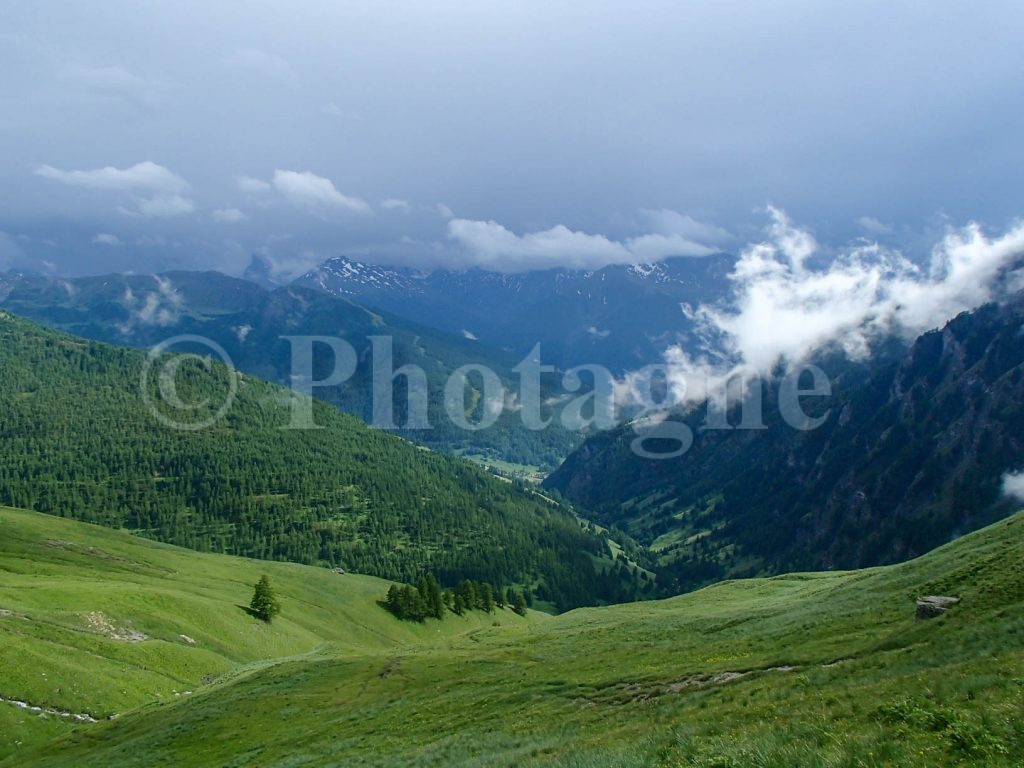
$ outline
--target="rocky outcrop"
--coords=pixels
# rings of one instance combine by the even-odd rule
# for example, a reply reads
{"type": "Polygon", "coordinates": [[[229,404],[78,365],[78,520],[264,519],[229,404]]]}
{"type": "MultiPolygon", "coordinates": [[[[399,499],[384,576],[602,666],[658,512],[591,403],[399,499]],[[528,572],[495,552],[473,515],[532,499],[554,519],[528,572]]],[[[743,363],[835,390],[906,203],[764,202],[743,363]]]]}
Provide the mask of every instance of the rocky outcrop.
{"type": "Polygon", "coordinates": [[[946,612],[948,608],[959,603],[962,600],[958,597],[944,596],[933,596],[920,596],[916,602],[916,617],[919,619],[927,619],[936,617],[946,612]]]}

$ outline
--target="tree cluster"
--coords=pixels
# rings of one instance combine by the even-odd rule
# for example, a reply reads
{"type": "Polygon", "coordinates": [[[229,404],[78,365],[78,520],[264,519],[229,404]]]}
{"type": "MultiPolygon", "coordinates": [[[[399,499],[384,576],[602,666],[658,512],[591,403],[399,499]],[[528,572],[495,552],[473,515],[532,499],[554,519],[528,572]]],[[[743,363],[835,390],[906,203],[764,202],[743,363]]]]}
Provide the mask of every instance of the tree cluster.
{"type": "Polygon", "coordinates": [[[422,621],[428,618],[442,619],[447,611],[460,615],[473,610],[488,613],[507,607],[520,615],[525,615],[527,608],[526,598],[522,592],[516,592],[511,588],[496,588],[489,583],[467,579],[460,580],[454,588],[442,589],[434,574],[428,573],[419,579],[417,586],[393,584],[389,589],[383,605],[397,617],[405,620],[422,621]]]}

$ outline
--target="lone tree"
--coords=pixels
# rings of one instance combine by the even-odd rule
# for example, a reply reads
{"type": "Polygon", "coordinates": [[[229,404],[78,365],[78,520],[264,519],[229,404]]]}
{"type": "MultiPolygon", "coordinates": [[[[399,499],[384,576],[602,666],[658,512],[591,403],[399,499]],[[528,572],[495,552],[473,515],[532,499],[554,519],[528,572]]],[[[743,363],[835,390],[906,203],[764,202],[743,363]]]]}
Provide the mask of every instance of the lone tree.
{"type": "Polygon", "coordinates": [[[273,591],[268,577],[264,574],[257,583],[250,606],[251,611],[260,619],[269,623],[274,617],[280,613],[281,607],[273,591]]]}

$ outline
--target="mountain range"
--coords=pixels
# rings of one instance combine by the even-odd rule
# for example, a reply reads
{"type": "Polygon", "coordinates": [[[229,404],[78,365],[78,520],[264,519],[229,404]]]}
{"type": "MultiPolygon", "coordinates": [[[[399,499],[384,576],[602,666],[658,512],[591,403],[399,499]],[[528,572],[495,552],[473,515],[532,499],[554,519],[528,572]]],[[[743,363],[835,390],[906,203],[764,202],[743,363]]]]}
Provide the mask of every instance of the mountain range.
{"type": "Polygon", "coordinates": [[[725,296],[734,257],[723,254],[705,257],[676,257],[648,265],[614,265],[591,271],[559,268],[511,274],[481,269],[420,271],[368,264],[340,257],[329,260],[294,283],[352,300],[522,356],[539,343],[543,360],[564,369],[583,364],[601,364],[617,374],[662,361],[664,350],[672,344],[693,344],[693,326],[683,309],[686,304],[709,303],[725,296]]]}

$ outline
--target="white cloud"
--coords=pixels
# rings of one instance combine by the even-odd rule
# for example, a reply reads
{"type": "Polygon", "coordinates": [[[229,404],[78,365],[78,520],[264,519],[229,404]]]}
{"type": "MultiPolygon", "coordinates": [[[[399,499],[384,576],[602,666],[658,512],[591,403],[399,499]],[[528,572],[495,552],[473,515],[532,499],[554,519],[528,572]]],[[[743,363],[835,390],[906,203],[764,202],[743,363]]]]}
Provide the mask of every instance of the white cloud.
{"type": "Polygon", "coordinates": [[[184,298],[169,279],[155,276],[156,290],[147,292],[143,297],[137,297],[130,287],[126,289],[121,303],[130,313],[129,320],[118,325],[121,333],[129,333],[136,325],[164,327],[169,326],[177,322],[184,307],[184,298]]]}
{"type": "Polygon", "coordinates": [[[188,188],[188,184],[182,178],[163,166],[148,160],[123,169],[110,166],[89,170],[61,170],[49,165],[40,166],[34,171],[35,175],[60,182],[69,186],[100,190],[142,192],[178,193],[188,188]]]}
{"type": "Polygon", "coordinates": [[[462,332],[463,337],[469,340],[473,340],[474,341],[478,340],[478,337],[470,331],[466,329],[463,329],[462,332]]]}
{"type": "MultiPolygon", "coordinates": [[[[793,225],[782,210],[768,209],[772,219],[766,240],[744,248],[730,276],[733,287],[731,301],[722,306],[701,306],[689,311],[708,352],[695,358],[680,347],[671,347],[664,356],[674,388],[690,400],[704,397],[704,381],[721,382],[737,366],[766,375],[779,362],[798,362],[826,347],[836,347],[853,359],[864,358],[878,339],[895,334],[909,340],[944,323],[961,312],[1003,297],[1024,275],[1016,262],[1024,253],[1024,224],[1019,224],[1000,236],[990,239],[974,224],[948,233],[933,249],[931,264],[923,270],[896,252],[875,244],[850,248],[822,268],[807,268],[807,261],[819,248],[811,234],[793,225]]],[[[630,390],[628,375],[620,387],[630,390]]]]}
{"type": "Polygon", "coordinates": [[[113,246],[117,246],[121,245],[120,239],[115,235],[107,233],[97,233],[92,239],[92,243],[113,246]]]}
{"type": "Polygon", "coordinates": [[[706,256],[717,252],[717,249],[699,243],[679,234],[648,234],[628,239],[625,245],[633,255],[635,259],[641,262],[655,262],[671,256],[706,256]]]}
{"type": "Polygon", "coordinates": [[[626,247],[603,236],[574,231],[562,225],[538,232],[517,235],[495,221],[477,221],[462,219],[454,219],[448,222],[448,236],[468,250],[480,265],[503,271],[510,271],[558,266],[586,268],[613,263],[632,262],[633,256],[626,247]]]}
{"type": "Polygon", "coordinates": [[[1024,501],[1024,472],[1013,473],[1008,472],[1003,475],[1002,482],[1002,491],[1004,495],[1011,497],[1019,501],[1024,501]]]}
{"type": "Polygon", "coordinates": [[[256,48],[244,47],[237,49],[224,60],[230,66],[251,70],[260,74],[278,77],[294,77],[294,72],[288,61],[279,55],[256,48]]]}
{"type": "Polygon", "coordinates": [[[271,190],[271,184],[265,181],[256,178],[245,176],[237,177],[236,183],[239,189],[244,192],[253,193],[265,192],[271,190]]]}
{"type": "Polygon", "coordinates": [[[866,355],[873,340],[884,334],[897,333],[909,339],[997,296],[1001,274],[1024,249],[1024,225],[1019,225],[995,240],[989,240],[976,224],[950,233],[934,247],[930,267],[923,271],[896,252],[875,245],[856,247],[841,254],[825,269],[806,269],[804,263],[818,248],[810,234],[793,226],[782,211],[771,209],[770,241],[749,247],[742,254],[731,277],[736,299],[732,309],[702,308],[700,316],[724,334],[731,352],[743,361],[765,371],[779,359],[797,360],[828,343],[836,342],[853,357],[866,355]]]}
{"type": "MultiPolygon", "coordinates": [[[[503,271],[516,271],[557,266],[587,269],[596,269],[610,264],[655,262],[670,256],[705,256],[718,250],[696,241],[683,234],[669,232],[644,234],[621,241],[611,239],[603,235],[574,231],[561,224],[547,230],[517,235],[497,222],[453,219],[448,222],[448,236],[466,249],[479,264],[503,271]]],[[[669,211],[659,211],[654,213],[681,229],[700,230],[697,222],[669,211]]],[[[720,238],[725,231],[709,228],[707,233],[720,238]]]]}
{"type": "Polygon", "coordinates": [[[703,243],[720,243],[732,240],[733,236],[726,230],[715,225],[697,220],[690,216],[670,209],[642,209],[641,214],[655,234],[674,236],[678,236],[690,241],[697,241],[703,243]]]}
{"type": "Polygon", "coordinates": [[[406,200],[395,198],[388,198],[381,201],[381,208],[388,210],[392,210],[404,212],[408,212],[412,209],[410,205],[406,200]]]}
{"type": "Polygon", "coordinates": [[[454,214],[451,208],[443,203],[437,203],[436,208],[437,213],[443,218],[448,219],[454,218],[454,214]]]}
{"type": "Polygon", "coordinates": [[[586,330],[588,334],[598,338],[606,338],[612,333],[608,328],[603,330],[599,329],[595,326],[589,326],[586,330]]]}
{"type": "Polygon", "coordinates": [[[220,223],[236,223],[246,219],[245,213],[236,208],[222,208],[214,210],[211,214],[213,220],[220,223]]]}
{"type": "Polygon", "coordinates": [[[360,198],[345,195],[339,192],[331,180],[306,171],[275,170],[272,183],[275,189],[291,203],[297,207],[316,212],[335,211],[343,211],[351,213],[366,214],[371,212],[369,205],[360,198]]]}

